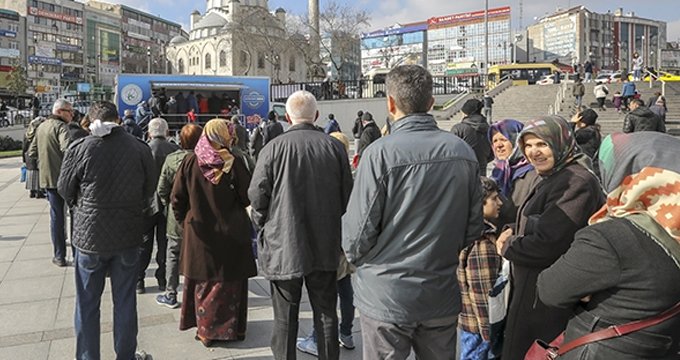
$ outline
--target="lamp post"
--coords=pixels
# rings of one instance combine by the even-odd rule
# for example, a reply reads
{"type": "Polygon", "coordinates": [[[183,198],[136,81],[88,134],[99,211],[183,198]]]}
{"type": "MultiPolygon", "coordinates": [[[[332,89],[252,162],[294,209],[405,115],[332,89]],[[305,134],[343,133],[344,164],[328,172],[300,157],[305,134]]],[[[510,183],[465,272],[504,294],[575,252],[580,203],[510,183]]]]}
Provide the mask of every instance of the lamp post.
{"type": "Polygon", "coordinates": [[[149,46],[147,46],[147,73],[150,74],[151,74],[151,47],[149,46]]]}

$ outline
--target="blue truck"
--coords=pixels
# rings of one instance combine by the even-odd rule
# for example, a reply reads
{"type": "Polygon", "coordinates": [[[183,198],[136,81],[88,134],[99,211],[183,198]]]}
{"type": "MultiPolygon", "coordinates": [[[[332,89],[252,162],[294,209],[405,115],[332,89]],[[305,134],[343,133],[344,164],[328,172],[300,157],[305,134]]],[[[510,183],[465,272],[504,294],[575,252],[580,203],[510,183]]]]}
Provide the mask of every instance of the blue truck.
{"type": "MultiPolygon", "coordinates": [[[[249,130],[257,126],[261,118],[265,118],[270,109],[270,79],[266,77],[210,76],[151,74],[119,74],[116,79],[115,94],[115,103],[122,118],[126,109],[136,110],[138,104],[143,101],[148,101],[154,91],[163,91],[168,99],[182,92],[185,98],[192,90],[197,98],[199,95],[208,99],[215,94],[221,99],[227,99],[238,107],[243,123],[249,130]]],[[[164,116],[170,124],[179,125],[186,121],[185,114],[168,114],[164,116]]],[[[219,114],[201,114],[197,110],[197,115],[203,120],[217,116],[219,114]]]]}

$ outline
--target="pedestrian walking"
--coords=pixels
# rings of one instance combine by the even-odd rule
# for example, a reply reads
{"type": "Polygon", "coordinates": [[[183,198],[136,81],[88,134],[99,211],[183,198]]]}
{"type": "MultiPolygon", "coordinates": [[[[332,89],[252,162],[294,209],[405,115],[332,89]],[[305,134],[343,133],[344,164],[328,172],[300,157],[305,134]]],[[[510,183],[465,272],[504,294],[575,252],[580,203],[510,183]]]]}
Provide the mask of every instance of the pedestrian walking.
{"type": "Polygon", "coordinates": [[[574,85],[573,86],[572,91],[572,95],[573,95],[575,99],[575,103],[577,110],[581,110],[583,96],[585,95],[585,87],[582,82],[581,78],[577,78],[574,85]]]}
{"type": "Polygon", "coordinates": [[[605,103],[606,98],[609,93],[609,89],[607,87],[604,83],[600,83],[595,86],[593,91],[598,103],[598,106],[600,110],[604,111],[606,110],[605,103]]]}
{"type": "Polygon", "coordinates": [[[489,123],[493,123],[492,116],[492,109],[494,102],[493,98],[487,93],[489,92],[485,93],[483,98],[484,110],[484,115],[489,123]]]}

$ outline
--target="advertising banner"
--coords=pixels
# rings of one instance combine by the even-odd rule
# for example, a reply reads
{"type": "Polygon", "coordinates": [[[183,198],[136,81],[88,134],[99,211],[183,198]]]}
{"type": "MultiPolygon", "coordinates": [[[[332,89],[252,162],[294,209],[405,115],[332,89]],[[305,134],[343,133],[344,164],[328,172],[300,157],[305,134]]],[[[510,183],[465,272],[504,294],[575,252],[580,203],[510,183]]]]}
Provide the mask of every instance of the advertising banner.
{"type": "Polygon", "coordinates": [[[29,63],[34,64],[58,65],[61,65],[62,63],[61,59],[51,57],[35,56],[29,56],[28,59],[29,63]]]}
{"type": "Polygon", "coordinates": [[[0,36],[12,38],[16,38],[17,35],[16,32],[7,30],[0,29],[0,36]]]}
{"type": "Polygon", "coordinates": [[[55,54],[55,45],[54,43],[46,42],[42,42],[42,41],[35,44],[35,55],[38,57],[42,57],[53,58],[55,54]]]}
{"type": "Polygon", "coordinates": [[[72,15],[65,14],[52,12],[45,10],[33,7],[28,7],[28,11],[29,15],[37,16],[42,17],[73,23],[81,25],[83,24],[83,20],[81,17],[77,17],[72,15]]]}
{"type": "MultiPolygon", "coordinates": [[[[481,9],[481,11],[470,12],[455,14],[445,16],[429,18],[427,22],[429,26],[439,26],[449,24],[477,19],[483,19],[485,11],[481,9]]],[[[488,18],[506,15],[510,15],[511,7],[502,7],[500,8],[494,8],[488,10],[488,18]]]]}
{"type": "Polygon", "coordinates": [[[16,49],[0,48],[0,57],[3,57],[16,58],[20,57],[20,50],[16,49]]]}

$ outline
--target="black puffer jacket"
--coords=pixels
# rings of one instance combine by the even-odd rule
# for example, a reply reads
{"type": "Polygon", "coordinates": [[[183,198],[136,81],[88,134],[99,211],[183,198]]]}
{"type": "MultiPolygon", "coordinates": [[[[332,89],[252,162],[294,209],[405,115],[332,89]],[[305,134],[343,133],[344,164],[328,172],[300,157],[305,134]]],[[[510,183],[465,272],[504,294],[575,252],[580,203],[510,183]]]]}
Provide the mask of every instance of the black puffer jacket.
{"type": "Polygon", "coordinates": [[[379,129],[375,122],[371,122],[363,127],[357,149],[357,154],[361,155],[367,146],[368,147],[372,143],[381,137],[381,133],[379,129]]]}
{"type": "Polygon", "coordinates": [[[643,131],[649,131],[666,132],[664,121],[648,108],[643,106],[640,106],[626,116],[624,122],[623,132],[627,133],[643,131]]]}
{"type": "Polygon", "coordinates": [[[58,182],[58,190],[70,206],[74,206],[73,231],[73,245],[83,252],[103,254],[113,253],[139,246],[142,242],[143,220],[142,212],[155,190],[158,179],[150,149],[145,143],[128,134],[122,127],[116,127],[105,137],[91,136],[77,140],[71,144],[63,162],[58,182]]]}
{"type": "Polygon", "coordinates": [[[493,158],[492,149],[488,139],[488,132],[489,126],[486,118],[480,114],[473,114],[463,118],[461,122],[452,127],[451,132],[465,141],[474,151],[480,167],[480,174],[485,175],[486,173],[486,166],[493,158]]]}

